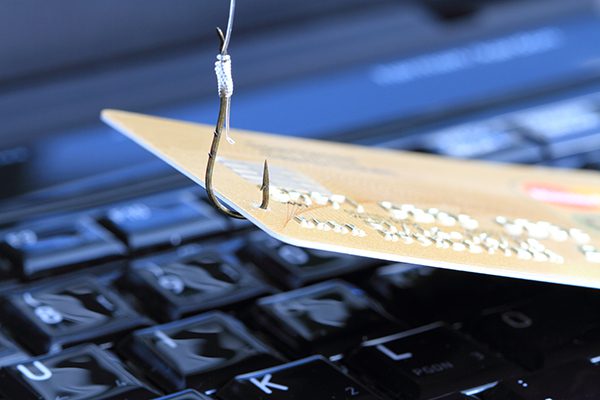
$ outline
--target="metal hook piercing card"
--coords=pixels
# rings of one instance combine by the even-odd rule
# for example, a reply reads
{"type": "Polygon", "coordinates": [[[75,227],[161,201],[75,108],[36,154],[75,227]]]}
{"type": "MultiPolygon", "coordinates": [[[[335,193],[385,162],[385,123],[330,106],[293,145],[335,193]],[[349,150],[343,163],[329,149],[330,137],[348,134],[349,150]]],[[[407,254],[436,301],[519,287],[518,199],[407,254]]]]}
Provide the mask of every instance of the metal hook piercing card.
{"type": "MultiPolygon", "coordinates": [[[[600,288],[600,173],[455,160],[435,156],[241,131],[232,131],[236,144],[222,143],[214,177],[215,187],[225,202],[275,238],[294,245],[408,263],[542,281],[600,288]],[[265,158],[270,164],[270,204],[267,210],[259,209],[261,180],[265,158]]],[[[119,111],[103,111],[103,120],[203,186],[208,152],[213,135],[213,127],[119,111]]]]}

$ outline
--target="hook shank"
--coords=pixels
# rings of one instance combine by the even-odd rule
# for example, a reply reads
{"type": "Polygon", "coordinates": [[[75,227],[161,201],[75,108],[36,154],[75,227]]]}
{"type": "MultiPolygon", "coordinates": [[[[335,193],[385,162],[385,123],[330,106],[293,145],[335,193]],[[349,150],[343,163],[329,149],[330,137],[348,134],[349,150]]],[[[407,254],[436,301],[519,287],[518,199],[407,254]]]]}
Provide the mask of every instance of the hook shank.
{"type": "Polygon", "coordinates": [[[215,208],[216,208],[221,212],[231,217],[239,219],[245,219],[241,214],[234,210],[230,210],[221,203],[214,193],[212,180],[222,132],[223,127],[225,122],[226,112],[230,99],[223,96],[220,100],[220,104],[218,118],[210,151],[208,155],[208,159],[205,177],[206,192],[209,200],[215,208]]]}

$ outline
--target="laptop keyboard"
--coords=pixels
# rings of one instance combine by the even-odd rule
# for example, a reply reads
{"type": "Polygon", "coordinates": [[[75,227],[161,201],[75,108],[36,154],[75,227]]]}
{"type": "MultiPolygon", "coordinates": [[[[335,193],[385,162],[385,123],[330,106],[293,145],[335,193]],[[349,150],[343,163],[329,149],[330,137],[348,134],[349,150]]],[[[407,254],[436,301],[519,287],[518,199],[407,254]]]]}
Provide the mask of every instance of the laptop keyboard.
{"type": "MultiPolygon", "coordinates": [[[[600,293],[593,290],[523,281],[405,264],[387,264],[380,261],[294,247],[270,238],[247,223],[226,220],[214,212],[196,187],[183,187],[71,214],[66,213],[32,221],[22,221],[0,232],[0,399],[85,400],[89,399],[252,400],[576,400],[600,398],[600,293]]],[[[379,143],[383,145],[461,157],[551,164],[599,170],[600,101],[588,96],[454,124],[417,136],[379,143]]]]}

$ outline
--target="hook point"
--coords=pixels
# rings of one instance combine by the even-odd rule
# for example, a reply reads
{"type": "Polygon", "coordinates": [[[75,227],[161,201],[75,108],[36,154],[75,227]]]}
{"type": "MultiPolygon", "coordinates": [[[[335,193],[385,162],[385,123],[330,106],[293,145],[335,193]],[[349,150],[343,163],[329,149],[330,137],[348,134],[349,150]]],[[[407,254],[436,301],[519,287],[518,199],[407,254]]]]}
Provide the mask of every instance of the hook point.
{"type": "Polygon", "coordinates": [[[260,189],[262,193],[262,200],[260,208],[265,210],[268,208],[270,196],[270,182],[269,169],[267,160],[265,160],[263,167],[263,173],[262,184],[260,189]]]}

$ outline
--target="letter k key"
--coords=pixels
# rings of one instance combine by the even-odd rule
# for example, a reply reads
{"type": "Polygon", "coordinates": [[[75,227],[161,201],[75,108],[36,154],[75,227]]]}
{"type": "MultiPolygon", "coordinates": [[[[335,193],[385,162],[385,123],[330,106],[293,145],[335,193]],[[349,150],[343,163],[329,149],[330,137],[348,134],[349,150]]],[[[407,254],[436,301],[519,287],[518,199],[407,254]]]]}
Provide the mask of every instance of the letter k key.
{"type": "Polygon", "coordinates": [[[271,382],[272,376],[271,374],[266,374],[259,380],[256,378],[251,378],[250,381],[261,390],[267,394],[272,394],[274,389],[284,391],[288,391],[289,389],[288,387],[274,382],[271,382]]]}

